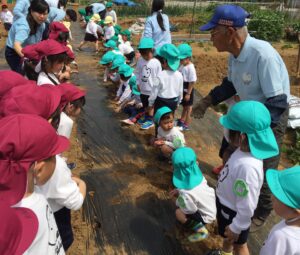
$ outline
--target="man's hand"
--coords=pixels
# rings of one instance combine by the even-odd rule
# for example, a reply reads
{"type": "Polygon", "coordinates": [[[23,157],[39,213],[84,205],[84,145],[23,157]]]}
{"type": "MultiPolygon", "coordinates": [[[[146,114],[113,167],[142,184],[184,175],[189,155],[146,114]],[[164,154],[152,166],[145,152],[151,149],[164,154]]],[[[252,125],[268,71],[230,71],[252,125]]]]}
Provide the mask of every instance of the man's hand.
{"type": "Polygon", "coordinates": [[[199,118],[197,119],[203,118],[206,111],[208,107],[212,104],[212,100],[210,95],[207,95],[207,96],[200,100],[200,101],[193,109],[192,116],[195,118],[199,118]]]}

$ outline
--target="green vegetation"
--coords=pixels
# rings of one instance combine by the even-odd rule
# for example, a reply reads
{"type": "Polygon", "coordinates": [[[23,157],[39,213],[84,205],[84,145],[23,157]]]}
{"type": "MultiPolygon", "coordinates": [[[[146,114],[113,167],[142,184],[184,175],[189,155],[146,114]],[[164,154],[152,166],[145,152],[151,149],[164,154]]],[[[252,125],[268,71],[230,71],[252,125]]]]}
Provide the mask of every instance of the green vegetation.
{"type": "Polygon", "coordinates": [[[288,159],[290,160],[295,164],[300,164],[300,129],[297,129],[296,132],[296,140],[295,145],[290,148],[286,149],[287,155],[288,155],[288,159]]]}

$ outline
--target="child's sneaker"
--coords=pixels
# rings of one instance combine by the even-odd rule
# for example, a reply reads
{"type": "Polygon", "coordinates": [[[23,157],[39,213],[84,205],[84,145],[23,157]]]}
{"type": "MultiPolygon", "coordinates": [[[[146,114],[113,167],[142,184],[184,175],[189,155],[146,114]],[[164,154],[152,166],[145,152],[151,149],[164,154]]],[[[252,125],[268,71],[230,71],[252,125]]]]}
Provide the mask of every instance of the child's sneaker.
{"type": "Polygon", "coordinates": [[[147,120],[141,125],[141,129],[144,129],[145,130],[150,128],[154,126],[154,124],[152,120],[147,120]]]}
{"type": "Polygon", "coordinates": [[[208,236],[208,230],[204,227],[203,226],[200,230],[200,231],[190,235],[189,237],[188,235],[188,240],[191,242],[196,242],[201,241],[207,238],[208,236]]]}
{"type": "Polygon", "coordinates": [[[139,118],[137,122],[139,125],[143,125],[145,123],[146,119],[145,115],[143,115],[143,116],[139,118]]]}
{"type": "Polygon", "coordinates": [[[135,123],[130,119],[124,119],[126,120],[121,120],[122,123],[130,125],[134,125],[135,123]]]}
{"type": "Polygon", "coordinates": [[[190,130],[188,125],[187,125],[183,123],[179,128],[180,131],[189,131],[190,130]]]}
{"type": "Polygon", "coordinates": [[[214,167],[212,170],[212,171],[214,174],[219,175],[224,166],[225,165],[221,165],[217,167],[214,167]]]}
{"type": "Polygon", "coordinates": [[[176,122],[176,126],[178,127],[182,127],[184,124],[185,123],[180,120],[182,119],[177,119],[176,122]]]}

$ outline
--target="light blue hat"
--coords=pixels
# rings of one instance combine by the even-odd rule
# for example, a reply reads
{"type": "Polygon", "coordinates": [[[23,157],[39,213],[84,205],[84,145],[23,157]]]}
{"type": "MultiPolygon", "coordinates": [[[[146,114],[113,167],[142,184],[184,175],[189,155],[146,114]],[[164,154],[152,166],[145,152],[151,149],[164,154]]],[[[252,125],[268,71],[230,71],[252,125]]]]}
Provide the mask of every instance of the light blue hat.
{"type": "Polygon", "coordinates": [[[118,68],[122,65],[126,63],[126,60],[124,56],[119,54],[117,54],[114,59],[112,63],[112,65],[110,69],[112,70],[118,68]]]}
{"type": "Polygon", "coordinates": [[[116,54],[115,54],[111,51],[109,51],[104,54],[99,62],[99,63],[103,65],[108,64],[112,62],[113,62],[113,61],[116,56],[116,54]]]}
{"type": "Polygon", "coordinates": [[[192,57],[192,49],[190,45],[183,43],[185,44],[181,44],[178,46],[179,54],[179,59],[185,59],[189,57],[192,57]]]}
{"type": "Polygon", "coordinates": [[[294,166],[294,167],[280,171],[271,169],[267,170],[266,175],[267,182],[269,186],[271,191],[276,198],[284,204],[292,208],[300,209],[300,194],[299,190],[300,178],[300,166],[294,166]]]}
{"type": "Polygon", "coordinates": [[[220,122],[223,126],[229,129],[241,132],[247,134],[250,150],[251,154],[255,157],[259,159],[266,159],[278,155],[279,151],[277,143],[273,132],[270,126],[271,122],[271,117],[269,111],[262,103],[255,101],[240,101],[231,107],[227,115],[221,117],[220,122]]]}
{"type": "Polygon", "coordinates": [[[180,64],[179,53],[180,55],[179,51],[175,45],[171,44],[165,44],[161,47],[156,49],[156,55],[163,57],[167,62],[171,70],[176,71],[179,67],[180,64]]]}
{"type": "Polygon", "coordinates": [[[138,48],[139,49],[153,49],[154,47],[154,42],[152,38],[144,37],[142,38],[141,39],[139,43],[138,48]]]}
{"type": "Polygon", "coordinates": [[[156,111],[156,112],[154,116],[154,122],[158,125],[159,125],[161,117],[166,114],[172,112],[172,111],[169,107],[165,106],[164,106],[160,108],[156,111]]]}
{"type": "Polygon", "coordinates": [[[104,44],[104,47],[109,48],[118,49],[116,41],[112,40],[110,40],[104,44]]]}
{"type": "Polygon", "coordinates": [[[130,65],[124,64],[119,67],[118,72],[121,75],[125,75],[123,76],[127,77],[131,76],[134,70],[134,69],[129,66],[130,65]]]}
{"type": "Polygon", "coordinates": [[[184,189],[188,190],[192,189],[202,183],[203,177],[202,173],[197,163],[197,158],[195,153],[192,148],[186,147],[182,147],[175,150],[175,151],[172,155],[172,163],[174,168],[173,177],[173,183],[176,188],[180,189],[184,189]]]}

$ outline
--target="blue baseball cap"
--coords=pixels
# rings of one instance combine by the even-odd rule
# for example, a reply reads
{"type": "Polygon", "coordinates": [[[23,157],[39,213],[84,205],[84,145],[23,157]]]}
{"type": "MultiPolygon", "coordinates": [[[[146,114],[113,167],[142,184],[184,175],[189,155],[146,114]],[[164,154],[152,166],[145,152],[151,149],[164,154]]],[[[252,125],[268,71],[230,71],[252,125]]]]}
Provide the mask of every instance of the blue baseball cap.
{"type": "Polygon", "coordinates": [[[212,29],[218,25],[228,26],[233,27],[242,27],[246,25],[246,19],[250,16],[248,12],[243,9],[242,7],[236,5],[224,4],[226,5],[221,5],[217,6],[211,19],[208,23],[200,27],[201,32],[202,31],[207,31],[212,29]]]}

